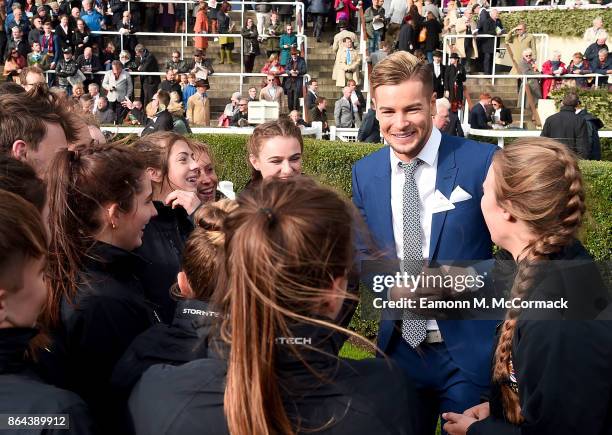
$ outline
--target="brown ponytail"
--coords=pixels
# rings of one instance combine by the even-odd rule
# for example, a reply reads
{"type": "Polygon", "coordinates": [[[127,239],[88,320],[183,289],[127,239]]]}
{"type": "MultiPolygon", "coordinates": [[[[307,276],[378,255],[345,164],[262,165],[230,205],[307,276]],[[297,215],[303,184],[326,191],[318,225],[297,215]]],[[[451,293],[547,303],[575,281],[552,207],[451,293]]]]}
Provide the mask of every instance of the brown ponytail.
{"type": "Polygon", "coordinates": [[[103,206],[110,203],[117,203],[121,210],[127,212],[131,211],[135,194],[141,191],[145,166],[137,152],[119,146],[109,145],[86,147],[81,146],[71,150],[62,150],[57,153],[50,166],[49,176],[50,242],[50,258],[48,272],[49,301],[46,315],[53,326],[59,322],[61,301],[64,296],[71,303],[79,285],[78,274],[82,267],[84,258],[88,256],[96,234],[102,227],[99,216],[103,206]]]}
{"type": "Polygon", "coordinates": [[[291,336],[290,325],[305,322],[335,329],[341,328],[331,323],[312,317],[319,312],[325,296],[329,298],[329,289],[334,278],[346,276],[352,264],[352,224],[354,220],[354,207],[336,193],[303,176],[287,180],[265,180],[239,195],[237,209],[226,218],[224,225],[226,234],[224,272],[227,282],[217,287],[216,297],[225,317],[221,326],[221,336],[230,346],[224,406],[230,433],[245,435],[294,434],[295,430],[284,408],[275,368],[276,361],[275,338],[291,336]]]}
{"type": "MultiPolygon", "coordinates": [[[[495,193],[498,203],[517,219],[525,222],[537,237],[525,250],[518,264],[518,270],[511,291],[511,297],[524,298],[529,290],[536,274],[538,263],[571,244],[578,232],[585,210],[584,193],[580,170],[575,156],[563,145],[551,139],[518,139],[496,154],[493,160],[493,168],[496,180],[495,193]]],[[[512,342],[519,312],[513,308],[507,314],[496,350],[493,372],[493,379],[502,385],[502,397],[506,418],[515,425],[523,421],[518,395],[508,383],[510,371],[512,342]]]]}

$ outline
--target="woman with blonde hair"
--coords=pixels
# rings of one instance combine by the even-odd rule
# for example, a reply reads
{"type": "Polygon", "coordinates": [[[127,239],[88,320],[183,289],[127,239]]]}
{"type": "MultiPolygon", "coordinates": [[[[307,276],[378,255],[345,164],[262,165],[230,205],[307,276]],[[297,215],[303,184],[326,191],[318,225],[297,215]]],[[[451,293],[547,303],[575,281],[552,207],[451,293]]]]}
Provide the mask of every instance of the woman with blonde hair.
{"type": "Polygon", "coordinates": [[[464,434],[608,434],[612,418],[612,322],[593,321],[611,302],[597,268],[577,237],[585,213],[584,188],[576,157],[563,145],[550,139],[518,139],[495,155],[485,181],[481,208],[494,243],[507,252],[516,263],[516,272],[510,289],[510,299],[518,298],[521,302],[566,300],[568,307],[542,310],[511,308],[501,326],[493,362],[492,386],[489,401],[466,410],[463,415],[446,412],[442,417],[448,421],[443,428],[451,435],[464,434]]]}
{"type": "Polygon", "coordinates": [[[347,275],[353,264],[353,227],[357,214],[352,204],[335,192],[304,177],[296,177],[289,180],[267,180],[242,193],[237,200],[237,208],[222,222],[225,236],[221,277],[212,299],[222,316],[217,345],[209,347],[210,356],[178,367],[155,365],[145,373],[131,395],[130,410],[136,434],[154,433],[156,428],[163,427],[166,434],[198,434],[205,425],[208,434],[256,435],[309,433],[334,434],[415,434],[413,409],[416,396],[414,388],[394,362],[381,359],[350,360],[337,357],[343,334],[352,334],[338,325],[337,319],[347,293],[347,275]]]}

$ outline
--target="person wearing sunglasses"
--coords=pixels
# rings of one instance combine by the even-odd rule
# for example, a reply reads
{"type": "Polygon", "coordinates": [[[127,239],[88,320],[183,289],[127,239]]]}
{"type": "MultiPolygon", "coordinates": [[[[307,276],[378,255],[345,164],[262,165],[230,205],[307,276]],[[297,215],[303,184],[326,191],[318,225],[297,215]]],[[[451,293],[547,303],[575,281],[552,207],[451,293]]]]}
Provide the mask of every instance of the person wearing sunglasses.
{"type": "Polygon", "coordinates": [[[238,102],[238,110],[233,116],[230,122],[230,126],[239,127],[243,127],[248,126],[248,100],[245,98],[241,98],[238,102]]]}

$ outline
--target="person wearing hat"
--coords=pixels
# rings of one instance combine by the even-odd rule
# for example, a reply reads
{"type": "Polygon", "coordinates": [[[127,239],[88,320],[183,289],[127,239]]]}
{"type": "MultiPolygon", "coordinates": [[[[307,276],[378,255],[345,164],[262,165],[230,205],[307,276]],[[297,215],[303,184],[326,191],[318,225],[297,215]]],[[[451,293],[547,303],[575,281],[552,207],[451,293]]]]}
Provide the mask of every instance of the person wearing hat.
{"type": "Polygon", "coordinates": [[[449,60],[449,64],[445,66],[443,83],[444,87],[444,96],[451,102],[451,106],[454,102],[459,107],[463,107],[463,84],[466,80],[466,72],[464,66],[461,64],[458,53],[451,53],[449,60]]]}
{"type": "Polygon", "coordinates": [[[58,78],[58,85],[66,91],[69,96],[72,94],[72,84],[76,82],[77,74],[83,75],[78,68],[78,65],[76,61],[73,57],[73,51],[71,47],[62,48],[63,58],[58,61],[56,67],[56,74],[58,78]]]}
{"type": "Polygon", "coordinates": [[[186,117],[191,125],[206,126],[210,126],[210,103],[207,95],[208,85],[204,80],[201,79],[196,82],[196,93],[189,98],[187,104],[186,117]]]}
{"type": "Polygon", "coordinates": [[[195,49],[193,56],[193,61],[187,64],[186,68],[188,72],[195,74],[197,79],[204,79],[208,84],[208,77],[214,73],[214,70],[212,64],[212,60],[207,58],[205,50],[195,49]]]}
{"type": "Polygon", "coordinates": [[[300,55],[300,51],[292,47],[291,56],[286,66],[287,77],[284,77],[283,82],[283,88],[288,100],[288,107],[289,111],[295,110],[299,110],[300,107],[299,100],[302,95],[303,82],[303,78],[307,71],[306,62],[300,55]]]}
{"type": "Polygon", "coordinates": [[[444,75],[446,66],[442,64],[442,52],[436,49],[433,53],[433,62],[429,65],[432,71],[434,91],[439,99],[444,96],[444,75]]]}

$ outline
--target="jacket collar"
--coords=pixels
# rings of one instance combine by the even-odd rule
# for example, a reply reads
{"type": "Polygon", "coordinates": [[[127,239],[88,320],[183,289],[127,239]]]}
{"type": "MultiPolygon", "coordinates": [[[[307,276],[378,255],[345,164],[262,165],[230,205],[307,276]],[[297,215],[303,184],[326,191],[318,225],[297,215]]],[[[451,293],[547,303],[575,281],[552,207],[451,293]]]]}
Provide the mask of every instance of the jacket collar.
{"type": "Polygon", "coordinates": [[[144,267],[147,263],[143,258],[133,253],[109,244],[101,242],[96,242],[90,249],[87,254],[87,258],[85,261],[85,268],[89,270],[108,272],[114,274],[123,274],[132,275],[144,267]]]}
{"type": "Polygon", "coordinates": [[[9,373],[14,373],[22,371],[26,366],[26,361],[25,356],[30,340],[35,337],[38,332],[35,328],[2,328],[0,331],[0,374],[9,373]]]}
{"type": "Polygon", "coordinates": [[[185,330],[197,332],[200,329],[210,326],[220,318],[220,314],[206,302],[194,299],[186,299],[184,300],[180,300],[177,304],[174,317],[172,321],[172,326],[175,326],[185,330]]]}

